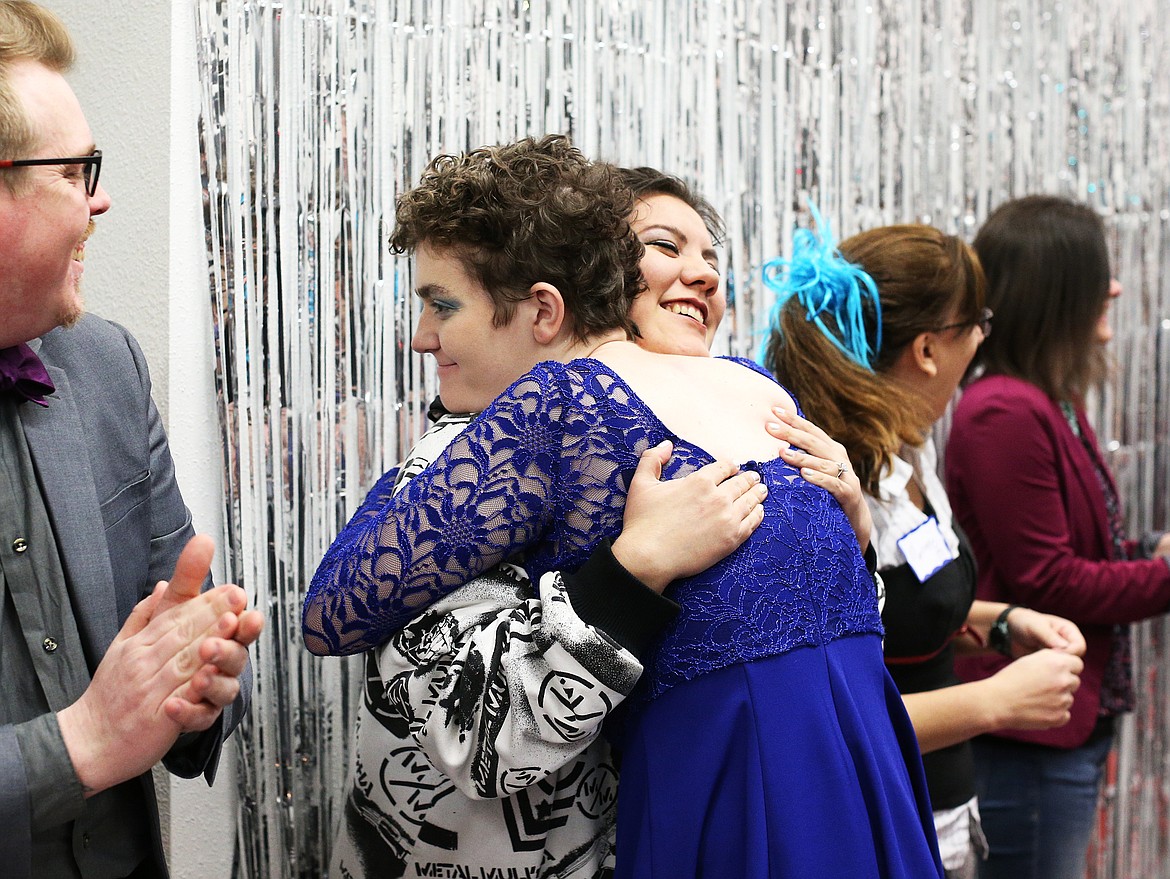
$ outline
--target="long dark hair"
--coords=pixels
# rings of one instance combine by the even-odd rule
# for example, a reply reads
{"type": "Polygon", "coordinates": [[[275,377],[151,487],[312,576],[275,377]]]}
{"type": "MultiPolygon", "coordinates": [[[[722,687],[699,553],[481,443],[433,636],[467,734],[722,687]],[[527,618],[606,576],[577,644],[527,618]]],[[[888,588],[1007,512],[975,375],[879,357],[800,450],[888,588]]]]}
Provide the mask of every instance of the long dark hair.
{"type": "Polygon", "coordinates": [[[1034,194],[1005,203],[992,212],[973,241],[988,280],[988,304],[995,313],[995,330],[979,349],[975,360],[987,373],[1009,375],[1035,384],[1054,400],[1080,401],[1088,389],[1104,377],[1106,363],[1103,348],[1095,339],[1096,327],[1108,300],[1110,269],[1102,219],[1091,208],[1061,197],[1034,194]]]}
{"type": "Polygon", "coordinates": [[[721,217],[714,207],[685,181],[679,177],[662,172],[652,167],[619,167],[618,173],[623,182],[632,190],[636,198],[641,198],[654,195],[665,195],[672,196],[682,201],[695,210],[704,223],[715,244],[721,244],[725,235],[725,227],[721,217]]]}

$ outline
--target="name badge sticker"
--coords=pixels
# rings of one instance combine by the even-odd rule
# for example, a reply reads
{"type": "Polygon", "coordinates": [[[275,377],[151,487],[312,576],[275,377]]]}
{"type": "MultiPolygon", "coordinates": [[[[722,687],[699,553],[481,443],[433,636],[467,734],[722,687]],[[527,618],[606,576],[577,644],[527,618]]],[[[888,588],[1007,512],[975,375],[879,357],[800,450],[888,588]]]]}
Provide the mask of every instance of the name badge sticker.
{"type": "Polygon", "coordinates": [[[897,544],[920,582],[924,582],[931,576],[953,560],[951,552],[937,519],[932,516],[897,540],[897,544]]]}

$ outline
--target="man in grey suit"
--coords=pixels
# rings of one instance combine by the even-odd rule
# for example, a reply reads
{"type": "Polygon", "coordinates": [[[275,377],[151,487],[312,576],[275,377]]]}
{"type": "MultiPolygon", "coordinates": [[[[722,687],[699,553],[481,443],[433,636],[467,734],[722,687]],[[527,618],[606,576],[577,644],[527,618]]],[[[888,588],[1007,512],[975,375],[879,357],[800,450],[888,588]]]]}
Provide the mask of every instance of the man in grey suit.
{"type": "Polygon", "coordinates": [[[26,0],[0,0],[0,817],[0,875],[13,877],[166,877],[150,768],[160,760],[180,776],[213,778],[222,742],[240,719],[247,692],[247,650],[264,622],[236,585],[205,588],[212,550],[211,540],[193,535],[189,514],[181,498],[141,352],[124,329],[83,313],[79,291],[85,242],[110,200],[98,180],[101,160],[75,95],[61,74],[72,64],[73,44],[57,17],[26,0]]]}

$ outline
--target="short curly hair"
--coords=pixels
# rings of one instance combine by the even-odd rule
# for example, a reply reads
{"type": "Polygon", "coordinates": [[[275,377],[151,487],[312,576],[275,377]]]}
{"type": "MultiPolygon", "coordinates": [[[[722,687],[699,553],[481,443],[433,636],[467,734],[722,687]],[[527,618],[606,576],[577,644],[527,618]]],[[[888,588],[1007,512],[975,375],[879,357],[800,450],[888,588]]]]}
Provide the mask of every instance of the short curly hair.
{"type": "Polygon", "coordinates": [[[494,324],[501,327],[511,321],[516,303],[526,299],[533,284],[544,282],[555,286],[563,297],[574,337],[580,340],[618,327],[632,337],[634,329],[628,315],[630,305],[645,286],[638,266],[645,249],[629,224],[636,198],[613,165],[587,160],[563,135],[548,135],[538,140],[530,137],[505,145],[485,147],[460,155],[439,155],[430,162],[417,186],[398,197],[390,248],[397,253],[412,253],[422,246],[451,251],[494,300],[494,324]]]}

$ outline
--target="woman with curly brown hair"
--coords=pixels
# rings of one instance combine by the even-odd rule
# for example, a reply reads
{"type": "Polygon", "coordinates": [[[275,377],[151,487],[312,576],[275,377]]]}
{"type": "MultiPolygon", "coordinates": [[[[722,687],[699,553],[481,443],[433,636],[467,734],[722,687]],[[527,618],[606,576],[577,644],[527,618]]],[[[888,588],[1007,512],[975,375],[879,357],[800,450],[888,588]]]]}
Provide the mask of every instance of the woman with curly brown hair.
{"type": "MultiPolygon", "coordinates": [[[[357,650],[411,615],[413,609],[517,552],[535,580],[553,568],[573,569],[620,527],[628,482],[643,452],[669,440],[674,451],[662,474],[673,480],[718,460],[743,460],[768,488],[760,527],[726,559],[669,587],[681,610],[650,658],[626,726],[618,814],[618,877],[715,875],[790,877],[830,874],[914,879],[941,875],[917,747],[904,710],[882,664],[876,594],[849,520],[830,494],[801,478],[764,428],[777,408],[792,412],[796,405],[769,375],[748,361],[649,352],[630,341],[627,320],[645,337],[672,325],[705,339],[709,297],[717,288],[710,235],[701,218],[684,203],[649,205],[624,233],[662,260],[686,265],[675,294],[635,302],[632,312],[585,336],[553,334],[565,353],[590,356],[540,364],[509,387],[421,475],[338,538],[305,605],[306,640],[325,650],[357,650]]],[[[525,209],[512,225],[492,222],[478,208],[489,200],[477,194],[467,206],[468,228],[442,245],[455,256],[471,250],[472,271],[495,251],[487,232],[527,234],[549,214],[525,209]]],[[[515,307],[527,325],[546,328],[560,292],[551,282],[524,280],[531,295],[515,307]]],[[[534,261],[581,258],[560,248],[557,234],[541,234],[550,251],[534,261]]],[[[426,287],[451,265],[435,263],[416,279],[426,287]]],[[[826,462],[825,480],[849,473],[847,466],[826,462]]],[[[628,292],[611,286],[610,293],[629,306],[628,292]]],[[[424,184],[445,192],[443,174],[424,184]]],[[[705,522],[690,522],[700,539],[705,522]]]]}
{"type": "Polygon", "coordinates": [[[983,846],[969,738],[1000,728],[1046,728],[1065,724],[1080,670],[1083,639],[1068,621],[1020,608],[1012,616],[1012,644],[995,645],[993,625],[1008,606],[1001,602],[975,601],[976,570],[968,543],[955,522],[939,478],[929,429],[945,410],[976,350],[990,332],[990,312],[984,308],[984,276],[974,252],[964,241],[926,225],[910,224],[867,229],[834,247],[828,232],[799,231],[792,259],[770,262],[764,277],[781,293],[765,362],[801,399],[807,415],[843,442],[860,477],[873,518],[873,539],[886,596],[883,610],[885,662],[906,703],[922,752],[947,879],[974,877],[983,846]],[[976,684],[962,684],[954,671],[956,649],[974,650],[969,635],[1021,656],[996,675],[976,684]]]}
{"type": "MultiPolygon", "coordinates": [[[[738,546],[762,516],[758,481],[722,463],[711,463],[683,479],[660,482],[654,477],[670,451],[657,447],[643,454],[630,486],[620,535],[599,545],[579,570],[547,572],[536,589],[518,565],[500,564],[432,604],[377,650],[369,650],[344,812],[333,848],[330,876],[351,879],[474,868],[497,875],[593,876],[612,864],[617,766],[601,728],[613,707],[625,700],[642,671],[641,659],[678,608],[660,593],[670,580],[706,567],[738,546]],[[525,826],[516,816],[536,814],[544,819],[525,826]],[[394,792],[426,790],[427,796],[394,796],[394,792]],[[695,535],[688,522],[703,520],[703,534],[695,535]]],[[[535,365],[533,352],[513,343],[520,327],[496,326],[489,294],[452,278],[440,288],[425,271],[419,277],[429,298],[417,321],[411,347],[447,366],[439,375],[442,397],[477,410],[488,406],[496,393],[467,379],[505,369],[516,379],[535,365]]],[[[639,340],[657,351],[704,355],[726,307],[711,253],[675,258],[652,228],[643,225],[642,206],[668,200],[690,209],[718,237],[722,223],[713,209],[681,180],[645,167],[618,171],[638,198],[633,227],[648,248],[642,260],[649,298],[679,301],[696,284],[707,304],[703,334],[690,321],[657,327],[639,340]]],[[[475,415],[444,412],[399,468],[383,477],[355,518],[376,510],[440,454],[475,415]]],[[[555,143],[497,152],[496,165],[523,151],[559,149],[555,143]]],[[[562,173],[565,185],[576,185],[571,164],[562,173]]],[[[839,446],[824,449],[839,459],[839,446]]]]}

